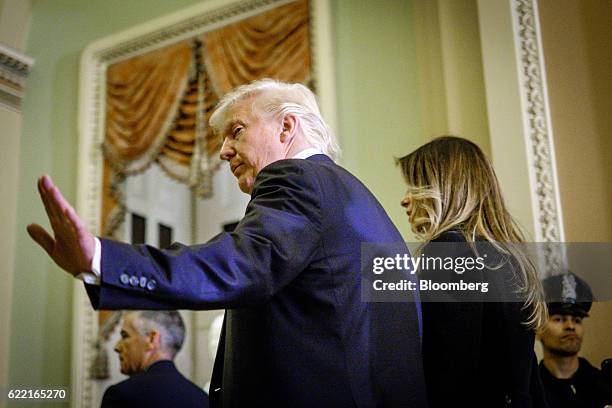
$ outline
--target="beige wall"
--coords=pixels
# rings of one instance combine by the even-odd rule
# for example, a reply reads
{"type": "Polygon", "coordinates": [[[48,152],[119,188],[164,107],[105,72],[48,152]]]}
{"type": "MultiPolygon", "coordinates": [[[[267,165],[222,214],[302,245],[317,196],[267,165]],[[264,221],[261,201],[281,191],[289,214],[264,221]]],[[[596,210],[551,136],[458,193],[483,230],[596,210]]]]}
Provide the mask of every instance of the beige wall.
{"type": "Polygon", "coordinates": [[[475,142],[490,156],[490,145],[479,28],[477,4],[476,0],[414,0],[414,8],[420,95],[422,100],[423,136],[428,139],[445,134],[451,134],[467,138],[475,142]]]}
{"type": "Polygon", "coordinates": [[[25,47],[29,25],[31,9],[31,4],[30,0],[2,0],[0,3],[0,42],[22,52],[25,47]]]}
{"type": "MultiPolygon", "coordinates": [[[[612,71],[610,67],[612,60],[612,9],[608,0],[540,0],[540,16],[550,104],[566,240],[570,242],[612,242],[612,147],[612,71]]],[[[586,323],[586,337],[582,354],[597,366],[602,359],[612,357],[612,302],[594,304],[592,316],[586,323]]]]}
{"type": "Polygon", "coordinates": [[[12,282],[14,259],[15,239],[16,201],[18,177],[19,137],[21,129],[21,115],[0,106],[0,126],[3,130],[0,134],[0,177],[2,181],[0,185],[0,197],[4,197],[0,209],[0,225],[2,225],[2,232],[0,236],[0,390],[7,385],[8,372],[10,327],[12,282]]]}
{"type": "MultiPolygon", "coordinates": [[[[0,390],[7,386],[8,374],[11,305],[15,246],[15,230],[16,226],[18,175],[21,126],[21,113],[9,109],[0,104],[0,162],[0,195],[2,202],[0,209],[0,223],[2,230],[0,237],[0,390]]],[[[0,42],[22,52],[26,40],[30,11],[30,2],[25,0],[5,0],[0,2],[0,42]]]]}
{"type": "Polygon", "coordinates": [[[527,153],[527,138],[525,129],[520,90],[522,86],[518,74],[518,65],[511,15],[511,3],[506,0],[478,0],[478,11],[480,39],[492,161],[503,192],[505,203],[510,213],[519,224],[529,240],[533,240],[536,235],[536,220],[533,196],[533,188],[530,180],[527,153]]]}
{"type": "Polygon", "coordinates": [[[399,204],[405,190],[405,184],[394,162],[394,158],[408,153],[423,143],[418,71],[415,62],[415,51],[414,14],[411,0],[359,1],[334,0],[332,9],[334,14],[336,83],[338,110],[338,133],[343,151],[341,163],[361,180],[375,195],[406,239],[411,239],[405,212],[399,204]]]}

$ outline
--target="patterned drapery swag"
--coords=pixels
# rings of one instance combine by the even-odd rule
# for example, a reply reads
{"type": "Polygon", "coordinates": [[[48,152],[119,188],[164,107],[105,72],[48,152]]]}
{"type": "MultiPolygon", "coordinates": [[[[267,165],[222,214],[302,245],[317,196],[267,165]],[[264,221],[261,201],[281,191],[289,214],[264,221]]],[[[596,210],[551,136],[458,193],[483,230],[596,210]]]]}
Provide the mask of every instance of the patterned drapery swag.
{"type": "Polygon", "coordinates": [[[106,118],[103,148],[105,163],[103,187],[102,235],[112,236],[123,220],[126,211],[121,189],[125,177],[142,172],[155,162],[172,178],[188,185],[201,196],[211,196],[212,175],[221,162],[217,156],[221,141],[206,124],[220,97],[236,86],[257,79],[267,77],[289,82],[310,83],[311,63],[309,28],[309,5],[307,0],[300,0],[273,9],[238,22],[178,43],[116,63],[108,67],[106,85],[106,118]]]}

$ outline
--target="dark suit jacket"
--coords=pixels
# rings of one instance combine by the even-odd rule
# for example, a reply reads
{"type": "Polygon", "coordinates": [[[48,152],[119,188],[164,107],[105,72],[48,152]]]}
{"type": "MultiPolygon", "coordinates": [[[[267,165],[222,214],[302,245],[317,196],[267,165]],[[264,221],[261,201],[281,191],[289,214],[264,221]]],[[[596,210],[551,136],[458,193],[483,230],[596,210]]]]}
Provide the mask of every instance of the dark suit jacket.
{"type": "Polygon", "coordinates": [[[131,377],[117,384],[111,386],[104,392],[101,408],[168,408],[174,407],[193,408],[208,408],[208,397],[205,392],[182,375],[176,368],[173,362],[168,360],[155,362],[144,372],[131,377]]]}
{"type": "Polygon", "coordinates": [[[206,244],[187,247],[178,244],[164,251],[147,246],[132,246],[102,239],[101,287],[87,287],[94,307],[106,309],[179,308],[204,309],[227,308],[223,337],[216,360],[211,387],[211,405],[229,407],[263,406],[314,407],[423,407],[426,403],[421,361],[419,326],[420,304],[413,300],[402,303],[368,303],[361,300],[360,251],[363,242],[404,244],[401,236],[375,198],[361,182],[322,154],[303,160],[294,159],[277,161],[264,168],[257,176],[245,216],[232,233],[221,233],[206,244]]]}
{"type": "Polygon", "coordinates": [[[553,376],[548,370],[542,361],[539,365],[539,370],[544,388],[544,393],[550,408],[600,408],[612,403],[612,384],[604,376],[600,370],[593,366],[585,358],[579,358],[579,369],[568,379],[559,379],[553,376]]]}
{"type": "MultiPolygon", "coordinates": [[[[507,260],[502,268],[479,272],[475,270],[459,275],[452,271],[446,275],[448,279],[458,281],[485,282],[489,284],[487,293],[468,296],[466,292],[449,295],[449,302],[440,302],[434,293],[421,292],[423,312],[423,357],[429,403],[430,408],[454,407],[487,408],[518,407],[543,408],[547,406],[543,397],[543,392],[537,369],[537,362],[534,351],[535,333],[522,325],[528,315],[514,290],[516,281],[513,263],[507,260]]],[[[477,242],[478,255],[474,254],[459,231],[450,231],[443,234],[423,250],[430,256],[471,257],[484,256],[487,266],[498,266],[502,260],[501,254],[488,243],[477,242]]],[[[420,279],[438,279],[445,274],[437,269],[419,274],[420,279]]]]}

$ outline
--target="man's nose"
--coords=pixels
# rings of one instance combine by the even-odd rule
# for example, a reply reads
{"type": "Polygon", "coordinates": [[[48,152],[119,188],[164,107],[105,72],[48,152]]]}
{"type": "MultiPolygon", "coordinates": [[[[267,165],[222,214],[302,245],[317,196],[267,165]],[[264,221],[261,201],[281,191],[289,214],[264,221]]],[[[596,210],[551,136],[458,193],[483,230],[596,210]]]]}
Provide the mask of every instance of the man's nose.
{"type": "Polygon", "coordinates": [[[575,330],[575,326],[574,322],[572,318],[570,318],[565,320],[565,328],[569,330],[575,330]]]}
{"type": "Polygon", "coordinates": [[[224,139],[220,152],[220,156],[221,160],[229,161],[235,154],[235,149],[234,151],[233,147],[228,139],[224,139]]]}
{"type": "Polygon", "coordinates": [[[408,197],[405,197],[401,200],[400,205],[405,208],[406,208],[410,205],[410,201],[408,197]]]}

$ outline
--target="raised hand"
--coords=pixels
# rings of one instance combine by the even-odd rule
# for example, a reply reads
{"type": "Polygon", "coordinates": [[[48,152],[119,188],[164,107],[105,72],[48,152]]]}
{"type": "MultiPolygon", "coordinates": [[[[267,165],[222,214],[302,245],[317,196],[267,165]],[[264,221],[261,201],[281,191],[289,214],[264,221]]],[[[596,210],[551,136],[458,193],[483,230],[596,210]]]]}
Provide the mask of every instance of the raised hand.
{"type": "Polygon", "coordinates": [[[38,179],[38,189],[51,225],[53,232],[53,237],[41,226],[37,224],[28,225],[27,230],[30,236],[44,249],[57,265],[74,276],[82,272],[87,272],[91,270],[91,263],[95,249],[95,242],[94,237],[87,229],[82,221],[48,176],[44,175],[38,179]]]}

